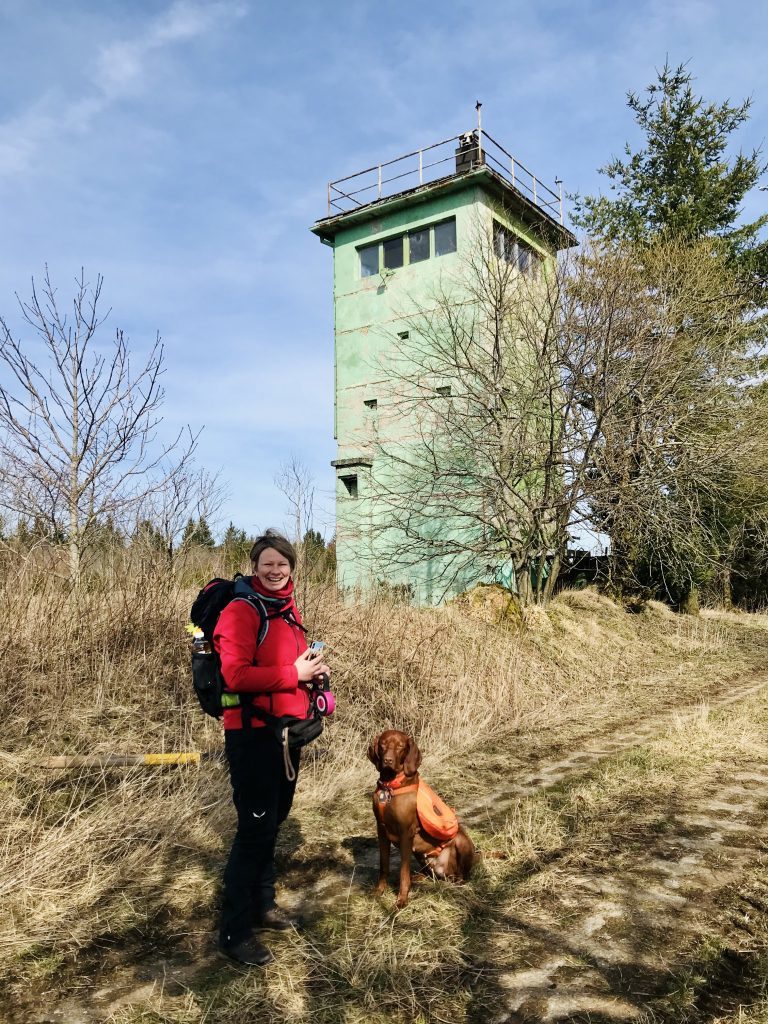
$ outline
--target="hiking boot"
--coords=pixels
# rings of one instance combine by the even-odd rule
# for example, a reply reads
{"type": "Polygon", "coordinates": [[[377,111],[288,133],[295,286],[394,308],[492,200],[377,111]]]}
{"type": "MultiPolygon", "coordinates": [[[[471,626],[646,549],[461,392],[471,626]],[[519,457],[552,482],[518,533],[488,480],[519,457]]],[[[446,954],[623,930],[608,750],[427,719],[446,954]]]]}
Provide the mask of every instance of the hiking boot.
{"type": "Polygon", "coordinates": [[[289,913],[278,906],[274,906],[263,912],[257,919],[257,928],[276,930],[286,930],[299,927],[301,922],[299,918],[289,913]]]}
{"type": "Polygon", "coordinates": [[[219,949],[228,958],[240,964],[247,966],[264,966],[275,958],[267,947],[254,937],[244,939],[238,943],[220,943],[219,949]]]}

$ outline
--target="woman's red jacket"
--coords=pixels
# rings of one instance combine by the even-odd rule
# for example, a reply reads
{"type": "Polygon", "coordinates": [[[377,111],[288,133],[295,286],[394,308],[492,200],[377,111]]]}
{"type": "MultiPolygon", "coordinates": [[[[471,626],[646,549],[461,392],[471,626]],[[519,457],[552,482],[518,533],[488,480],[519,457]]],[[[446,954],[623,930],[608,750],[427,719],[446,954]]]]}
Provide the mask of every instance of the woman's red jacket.
{"type": "MultiPolygon", "coordinates": [[[[300,684],[294,662],[307,647],[303,630],[282,617],[269,618],[267,634],[259,646],[258,641],[260,618],[258,611],[247,602],[238,600],[227,605],[221,613],[214,631],[214,645],[220,657],[222,674],[230,692],[253,694],[252,704],[276,716],[288,715],[306,718],[309,712],[309,696],[304,684],[300,684]]],[[[225,708],[222,721],[225,729],[242,729],[241,708],[225,708]]],[[[260,728],[264,723],[254,714],[251,726],[260,728]]],[[[300,623],[300,617],[294,607],[293,614],[300,623]]]]}

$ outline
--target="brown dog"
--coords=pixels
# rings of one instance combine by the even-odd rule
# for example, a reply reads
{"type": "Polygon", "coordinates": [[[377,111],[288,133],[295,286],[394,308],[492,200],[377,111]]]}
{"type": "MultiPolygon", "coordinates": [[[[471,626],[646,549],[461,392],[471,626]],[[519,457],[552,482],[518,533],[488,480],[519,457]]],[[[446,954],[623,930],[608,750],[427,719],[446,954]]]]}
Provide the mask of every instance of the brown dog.
{"type": "Polygon", "coordinates": [[[390,859],[390,842],[399,846],[401,860],[399,893],[396,906],[400,909],[407,904],[411,883],[411,853],[415,854],[418,862],[437,878],[465,881],[469,878],[475,855],[473,843],[460,825],[455,837],[442,843],[425,832],[421,826],[417,812],[418,768],[421,762],[421,754],[414,740],[399,730],[387,730],[371,741],[367,755],[379,772],[379,781],[373,797],[373,807],[376,818],[380,857],[379,879],[374,891],[380,896],[387,888],[390,859]]]}

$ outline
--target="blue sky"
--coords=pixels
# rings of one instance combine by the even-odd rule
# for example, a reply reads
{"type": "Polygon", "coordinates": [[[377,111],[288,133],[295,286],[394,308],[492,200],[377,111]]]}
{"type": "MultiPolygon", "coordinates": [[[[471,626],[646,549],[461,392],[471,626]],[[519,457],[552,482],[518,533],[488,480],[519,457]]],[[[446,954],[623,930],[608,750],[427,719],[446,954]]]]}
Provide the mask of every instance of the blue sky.
{"type": "MultiPolygon", "coordinates": [[[[567,191],[594,192],[602,186],[595,170],[635,138],[625,93],[644,89],[664,61],[689,61],[699,92],[712,100],[753,98],[752,118],[736,140],[744,150],[763,145],[768,121],[768,85],[764,73],[768,10],[753,0],[660,0],[522,3],[444,0],[442,4],[228,0],[65,0],[0,0],[0,313],[14,319],[14,291],[24,296],[46,263],[63,296],[82,265],[91,279],[102,273],[111,326],[124,328],[138,357],[159,330],[166,347],[164,430],[203,426],[199,462],[222,473],[230,495],[221,514],[249,531],[286,522],[285,500],[273,483],[279,464],[294,456],[306,464],[315,481],[318,525],[328,536],[333,532],[332,339],[331,253],[307,229],[325,213],[325,182],[473,127],[475,99],[483,100],[484,127],[544,180],[562,177],[567,191]]],[[[766,193],[753,193],[744,212],[755,217],[765,206],[766,193]]]]}

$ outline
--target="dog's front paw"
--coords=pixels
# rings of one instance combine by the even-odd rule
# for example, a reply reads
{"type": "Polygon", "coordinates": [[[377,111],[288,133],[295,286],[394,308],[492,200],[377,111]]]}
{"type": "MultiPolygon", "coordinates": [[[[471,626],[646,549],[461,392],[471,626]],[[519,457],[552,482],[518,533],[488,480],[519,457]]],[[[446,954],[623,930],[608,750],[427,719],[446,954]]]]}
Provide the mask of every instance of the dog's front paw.
{"type": "Polygon", "coordinates": [[[377,896],[383,895],[387,888],[387,883],[386,879],[383,879],[378,881],[378,882],[372,891],[372,895],[377,896]]]}
{"type": "Polygon", "coordinates": [[[402,910],[407,905],[408,901],[408,894],[398,896],[396,903],[396,910],[402,910]]]}

